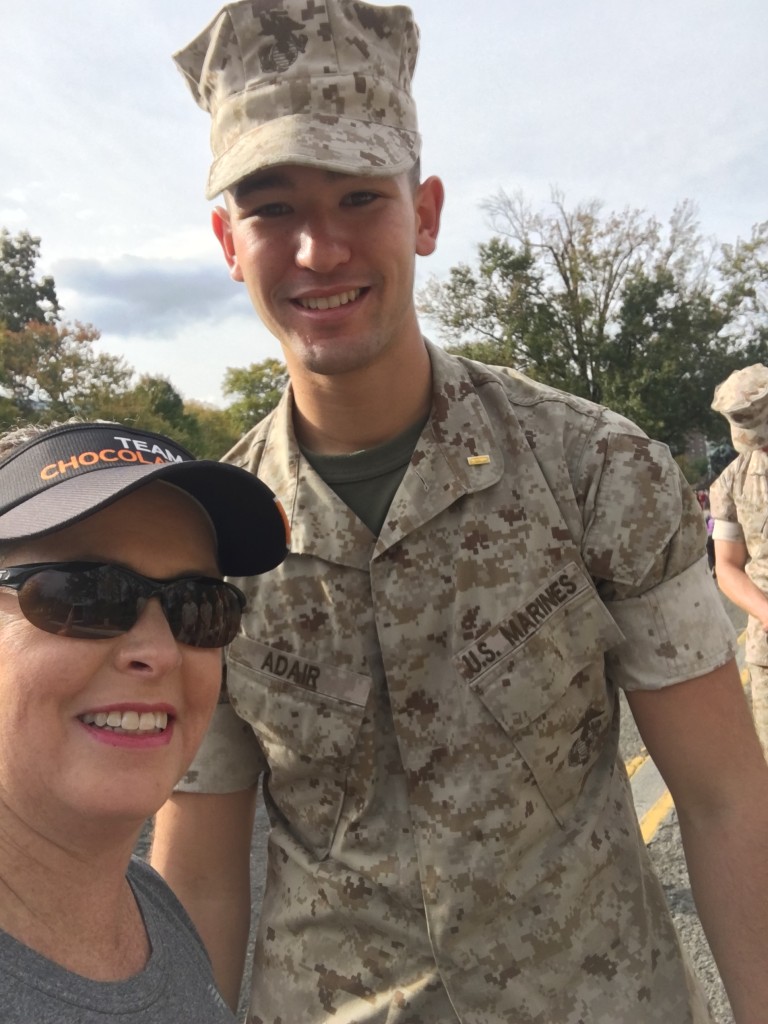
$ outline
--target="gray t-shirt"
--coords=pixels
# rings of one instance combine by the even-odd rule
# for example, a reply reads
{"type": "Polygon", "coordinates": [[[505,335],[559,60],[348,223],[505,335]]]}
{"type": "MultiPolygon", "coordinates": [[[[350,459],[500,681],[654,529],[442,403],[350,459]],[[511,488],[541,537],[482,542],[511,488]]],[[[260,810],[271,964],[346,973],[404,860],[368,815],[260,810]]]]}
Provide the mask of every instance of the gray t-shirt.
{"type": "Polygon", "coordinates": [[[234,1024],[235,1019],[223,1001],[214,984],[209,958],[189,918],[180,903],[158,874],[135,857],[131,862],[127,875],[143,916],[151,946],[151,954],[145,969],[129,979],[116,982],[97,982],[72,973],[30,949],[0,930],[0,1023],[5,1024],[104,1024],[118,1021],[122,1024],[234,1024]]]}

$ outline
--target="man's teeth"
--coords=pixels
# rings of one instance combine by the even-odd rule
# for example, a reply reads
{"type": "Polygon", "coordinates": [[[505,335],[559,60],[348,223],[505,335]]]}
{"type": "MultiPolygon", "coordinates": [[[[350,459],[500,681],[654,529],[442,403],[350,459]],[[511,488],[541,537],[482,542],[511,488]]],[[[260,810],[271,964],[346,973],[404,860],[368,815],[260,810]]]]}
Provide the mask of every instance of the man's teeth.
{"type": "Polygon", "coordinates": [[[91,713],[84,714],[80,719],[86,724],[101,728],[118,729],[130,732],[143,732],[163,730],[167,727],[168,719],[168,714],[164,712],[139,712],[130,710],[122,712],[118,711],[91,713]]]}
{"type": "Polygon", "coordinates": [[[325,297],[307,297],[298,299],[299,304],[306,308],[316,310],[325,310],[338,307],[353,301],[358,298],[361,293],[362,289],[358,288],[356,289],[325,297]]]}

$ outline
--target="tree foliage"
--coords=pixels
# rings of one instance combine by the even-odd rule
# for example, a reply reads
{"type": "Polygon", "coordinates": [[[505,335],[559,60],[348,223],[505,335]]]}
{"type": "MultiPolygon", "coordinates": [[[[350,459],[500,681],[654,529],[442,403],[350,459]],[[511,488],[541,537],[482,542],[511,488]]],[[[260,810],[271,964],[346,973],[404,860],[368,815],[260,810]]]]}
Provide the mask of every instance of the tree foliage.
{"type": "Polygon", "coordinates": [[[240,434],[248,431],[277,405],[288,382],[288,372],[284,364],[276,359],[268,359],[244,368],[230,368],[225,371],[223,389],[224,395],[235,396],[235,400],[229,405],[228,410],[240,434]]]}
{"type": "Polygon", "coordinates": [[[100,336],[90,325],[59,323],[41,323],[32,321],[17,332],[0,326],[0,385],[5,393],[3,412],[5,425],[15,422],[48,422],[74,416],[89,418],[96,415],[105,402],[125,392],[133,372],[119,357],[94,351],[93,346],[100,336]]]}
{"type": "Polygon", "coordinates": [[[686,202],[675,208],[666,231],[657,219],[639,210],[605,213],[599,202],[582,203],[569,210],[561,194],[554,193],[549,211],[533,211],[521,194],[499,193],[485,204],[496,236],[479,246],[477,266],[453,266],[445,283],[432,279],[419,295],[419,310],[435,322],[455,351],[484,361],[519,368],[536,379],[609,406],[635,420],[646,431],[679,451],[692,430],[724,434],[728,428],[710,409],[714,386],[735,368],[766,359],[768,344],[765,289],[768,228],[756,229],[750,242],[720,249],[699,235],[694,206],[686,202]]]}
{"type": "Polygon", "coordinates": [[[765,348],[768,343],[768,220],[754,226],[749,240],[738,240],[735,245],[726,244],[722,246],[722,258],[720,269],[726,288],[726,300],[731,311],[731,317],[726,333],[749,343],[757,349],[765,348]]]}
{"type": "Polygon", "coordinates": [[[167,378],[143,374],[127,388],[104,396],[98,410],[98,417],[165,434],[187,447],[196,454],[201,441],[199,426],[195,418],[186,412],[183,399],[167,378]]]}
{"type": "Polygon", "coordinates": [[[0,229],[0,323],[13,332],[19,332],[30,322],[52,323],[58,319],[60,311],[53,278],[49,276],[35,277],[40,251],[40,239],[32,236],[27,232],[21,232],[13,238],[6,229],[0,229]]]}
{"type": "Polygon", "coordinates": [[[219,460],[237,440],[239,432],[234,426],[229,411],[207,407],[202,403],[186,402],[168,379],[160,376],[142,375],[134,385],[102,403],[100,417],[164,434],[188,448],[197,458],[219,460]]]}
{"type": "Polygon", "coordinates": [[[200,433],[200,440],[194,451],[198,457],[218,460],[234,446],[242,432],[236,424],[229,408],[223,409],[199,401],[185,401],[185,410],[198,422],[200,433]]]}
{"type": "Polygon", "coordinates": [[[41,241],[24,231],[13,237],[4,228],[0,233],[0,405],[0,423],[4,426],[32,421],[47,422],[72,417],[91,418],[98,415],[101,406],[127,391],[133,372],[121,358],[94,350],[100,333],[90,325],[62,322],[53,278],[36,274],[41,241]]]}

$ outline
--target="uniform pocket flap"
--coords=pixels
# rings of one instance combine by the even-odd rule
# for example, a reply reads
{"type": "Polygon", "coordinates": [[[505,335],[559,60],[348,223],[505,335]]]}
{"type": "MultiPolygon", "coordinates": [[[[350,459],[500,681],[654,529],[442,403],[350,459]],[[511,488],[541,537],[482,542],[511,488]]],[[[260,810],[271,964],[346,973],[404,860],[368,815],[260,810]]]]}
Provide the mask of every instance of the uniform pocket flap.
{"type": "Polygon", "coordinates": [[[569,562],[484,635],[457,655],[454,660],[459,672],[508,734],[513,736],[537,719],[562,697],[578,673],[623,639],[622,633],[599,598],[588,576],[575,562],[569,562]]]}
{"type": "Polygon", "coordinates": [[[364,715],[371,683],[369,678],[335,666],[322,665],[281,651],[243,636],[238,636],[228,650],[228,687],[231,701],[241,716],[251,724],[269,757],[273,767],[284,763],[289,750],[306,764],[321,762],[332,763],[346,762],[354,748],[364,715]]]}

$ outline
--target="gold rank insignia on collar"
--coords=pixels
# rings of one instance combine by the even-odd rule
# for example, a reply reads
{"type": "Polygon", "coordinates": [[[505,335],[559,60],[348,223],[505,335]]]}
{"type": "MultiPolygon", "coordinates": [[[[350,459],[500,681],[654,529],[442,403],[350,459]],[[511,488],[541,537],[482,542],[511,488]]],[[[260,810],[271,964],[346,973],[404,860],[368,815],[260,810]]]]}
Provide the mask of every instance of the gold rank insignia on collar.
{"type": "Polygon", "coordinates": [[[468,465],[473,466],[477,466],[490,464],[491,461],[490,456],[486,455],[467,456],[467,461],[468,465]]]}

